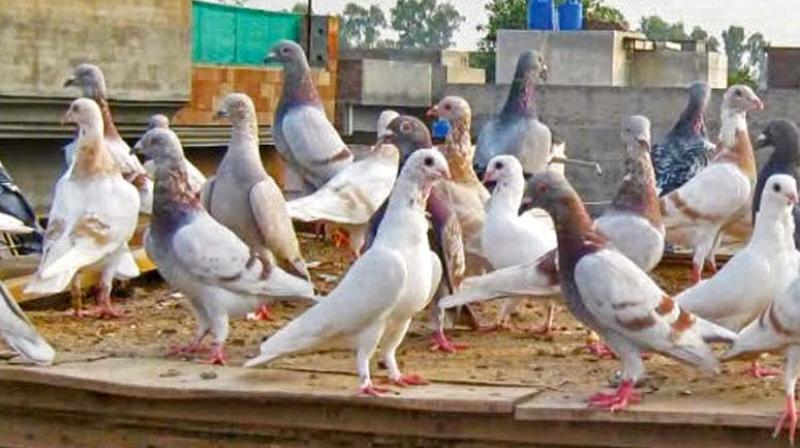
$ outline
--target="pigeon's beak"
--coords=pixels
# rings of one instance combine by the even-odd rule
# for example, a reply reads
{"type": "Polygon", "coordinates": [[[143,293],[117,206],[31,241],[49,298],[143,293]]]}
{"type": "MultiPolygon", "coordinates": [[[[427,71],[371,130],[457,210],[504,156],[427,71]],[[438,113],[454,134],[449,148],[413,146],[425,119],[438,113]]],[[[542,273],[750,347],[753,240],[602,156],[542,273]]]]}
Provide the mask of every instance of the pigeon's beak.
{"type": "Polygon", "coordinates": [[[267,64],[277,62],[277,55],[274,51],[270,51],[266,56],[263,61],[263,62],[267,64]]]}
{"type": "Polygon", "coordinates": [[[520,211],[520,214],[524,213],[534,208],[533,205],[533,199],[527,196],[524,196],[521,202],[520,208],[519,213],[520,211]]]}
{"type": "Polygon", "coordinates": [[[74,119],[71,109],[69,109],[63,116],[60,123],[62,126],[68,124],[66,123],[71,123],[75,120],[74,119]]]}
{"type": "Polygon", "coordinates": [[[378,139],[376,144],[379,145],[387,142],[394,135],[393,131],[387,128],[387,129],[382,130],[380,134],[378,135],[378,139]]]}
{"type": "Polygon", "coordinates": [[[547,64],[543,65],[541,71],[540,69],[539,76],[541,81],[546,82],[548,78],[549,74],[549,69],[547,65],[545,65],[547,64]]]}
{"type": "Polygon", "coordinates": [[[485,184],[493,182],[496,182],[497,180],[498,175],[496,170],[490,167],[491,168],[487,169],[484,175],[483,179],[483,183],[485,184]]]}
{"type": "Polygon", "coordinates": [[[789,201],[790,204],[795,205],[798,203],[798,197],[797,193],[791,192],[790,193],[786,193],[785,195],[789,201]]]}
{"type": "Polygon", "coordinates": [[[213,116],[214,121],[215,120],[218,120],[229,117],[229,114],[225,111],[221,109],[218,109],[213,116]]]}
{"type": "Polygon", "coordinates": [[[640,146],[645,148],[650,153],[651,149],[649,138],[645,136],[638,136],[637,139],[636,139],[640,146]]]}
{"type": "Polygon", "coordinates": [[[759,134],[756,140],[756,149],[760,149],[770,145],[771,143],[769,139],[766,134],[762,133],[760,134],[759,134]]]}
{"type": "Polygon", "coordinates": [[[74,78],[69,78],[64,82],[63,87],[69,87],[77,85],[76,79],[74,78]]]}
{"type": "Polygon", "coordinates": [[[438,106],[435,105],[429,109],[426,113],[426,116],[429,117],[439,117],[439,111],[438,106]]]}
{"type": "Polygon", "coordinates": [[[752,109],[755,110],[762,110],[765,108],[764,104],[759,98],[755,98],[753,101],[752,109]]]}
{"type": "Polygon", "coordinates": [[[132,153],[138,155],[143,155],[143,153],[144,147],[141,139],[139,140],[138,140],[136,144],[133,146],[132,153]]]}
{"type": "Polygon", "coordinates": [[[437,171],[441,175],[442,179],[448,180],[451,179],[451,175],[448,167],[444,166],[437,171]]]}

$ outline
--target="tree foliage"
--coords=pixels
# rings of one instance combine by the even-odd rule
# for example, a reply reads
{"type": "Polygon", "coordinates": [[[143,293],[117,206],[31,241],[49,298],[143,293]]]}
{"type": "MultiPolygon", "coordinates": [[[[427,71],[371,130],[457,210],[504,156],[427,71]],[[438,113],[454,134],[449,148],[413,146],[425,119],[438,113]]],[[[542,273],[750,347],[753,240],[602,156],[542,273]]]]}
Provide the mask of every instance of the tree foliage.
{"type": "Polygon", "coordinates": [[[382,42],[380,36],[381,32],[387,25],[387,21],[383,11],[377,5],[371,5],[368,9],[351,2],[346,5],[343,11],[340,22],[340,41],[343,46],[351,48],[375,48],[382,42]]]}
{"type": "Polygon", "coordinates": [[[308,7],[307,3],[303,2],[296,2],[291,9],[291,12],[299,14],[307,14],[308,8],[308,7]]]}
{"type": "Polygon", "coordinates": [[[704,29],[699,26],[695,26],[689,36],[692,40],[699,41],[705,41],[707,49],[715,52],[719,51],[719,43],[718,39],[714,36],[710,36],[704,29]]]}
{"type": "Polygon", "coordinates": [[[742,57],[745,51],[744,43],[745,41],[745,32],[743,27],[731,25],[727,30],[723,31],[722,36],[725,47],[725,51],[728,59],[728,65],[729,73],[732,74],[738,72],[742,69],[742,57]]]}
{"type": "Polygon", "coordinates": [[[731,25],[723,34],[723,39],[728,60],[729,76],[729,84],[747,84],[755,86],[766,62],[766,48],[770,45],[762,33],[758,32],[752,34],[748,37],[743,27],[731,25]]]}
{"type": "Polygon", "coordinates": [[[435,0],[397,0],[395,6],[390,10],[391,16],[391,26],[398,34],[398,39],[396,44],[398,48],[438,49],[445,49],[454,45],[453,36],[458,29],[466,20],[450,2],[439,2],[435,0]]]}
{"type": "Polygon", "coordinates": [[[673,41],[688,40],[689,36],[685,31],[683,22],[678,22],[670,24],[660,17],[656,15],[645,17],[641,17],[640,24],[641,31],[645,34],[648,39],[655,40],[669,40],[673,41]]]}

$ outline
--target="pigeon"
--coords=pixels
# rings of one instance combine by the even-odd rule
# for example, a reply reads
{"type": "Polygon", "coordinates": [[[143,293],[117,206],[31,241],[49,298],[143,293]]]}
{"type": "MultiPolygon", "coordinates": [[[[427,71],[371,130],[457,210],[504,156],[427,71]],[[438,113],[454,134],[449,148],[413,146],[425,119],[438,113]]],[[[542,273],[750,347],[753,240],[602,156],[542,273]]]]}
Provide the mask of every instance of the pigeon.
{"type": "Polygon", "coordinates": [[[81,98],[72,102],[64,117],[65,121],[76,123],[79,128],[75,158],[69,169],[57,182],[46,231],[42,257],[37,272],[25,289],[29,294],[54,294],[62,291],[72,283],[73,311],[77,317],[83,314],[78,272],[84,270],[100,271],[101,277],[97,295],[98,308],[91,313],[102,318],[116,317],[121,314],[110,305],[113,278],[129,279],[139,275],[139,270],[127,244],[135,232],[140,206],[140,197],[137,189],[123,178],[119,167],[107,149],[101,109],[94,100],[81,98]]]}
{"type": "Polygon", "coordinates": [[[290,199],[307,194],[321,187],[345,167],[353,162],[353,155],[326,116],[318,93],[314,85],[304,51],[301,46],[291,41],[283,40],[273,45],[264,62],[280,62],[284,69],[282,93],[275,114],[272,131],[276,147],[288,165],[286,172],[286,187],[287,195],[290,199]]]}
{"type": "MultiPolygon", "coordinates": [[[[715,276],[702,281],[679,294],[675,300],[686,310],[733,331],[738,332],[759,315],[776,295],[782,292],[797,275],[800,270],[800,255],[795,248],[793,239],[794,233],[793,207],[797,204],[797,184],[793,177],[776,173],[768,179],[762,193],[761,208],[757,215],[753,234],[746,247],[736,253],[715,276]]],[[[754,364],[749,372],[756,377],[769,376],[772,372],[754,364]]]]}
{"type": "Polygon", "coordinates": [[[756,176],[755,160],[748,133],[746,115],[748,111],[763,109],[763,104],[749,86],[735,85],[728,88],[723,98],[722,105],[720,137],[717,153],[708,166],[699,171],[692,179],[679,188],[660,198],[659,204],[666,231],[667,243],[687,246],[693,250],[692,282],[696,283],[700,281],[704,265],[715,271],[714,255],[720,239],[722,228],[747,213],[756,176]]]}
{"type": "Polygon", "coordinates": [[[37,332],[34,326],[23,312],[12,295],[4,285],[0,282],[0,328],[0,332],[8,345],[26,360],[39,365],[51,365],[55,356],[55,350],[37,332]]]}
{"type": "Polygon", "coordinates": [[[658,203],[658,196],[656,192],[654,172],[650,157],[650,121],[645,117],[636,115],[627,118],[623,124],[621,136],[625,146],[625,158],[626,174],[611,205],[595,222],[596,230],[613,243],[617,250],[630,259],[641,269],[648,272],[655,268],[662,258],[664,247],[664,238],[665,232],[658,203]]]}
{"type": "MultiPolygon", "coordinates": [[[[768,123],[758,140],[758,147],[773,146],[774,150],[769,159],[759,172],[753,196],[752,213],[752,220],[755,221],[755,217],[760,207],[761,194],[768,178],[774,174],[786,174],[791,176],[796,180],[800,180],[800,131],[795,124],[787,120],[778,120],[768,123]]],[[[800,249],[800,208],[794,207],[793,212],[795,227],[794,243],[796,248],[800,249]]]]}
{"type": "MultiPolygon", "coordinates": [[[[553,223],[549,215],[535,216],[528,213],[519,215],[525,183],[521,163],[512,155],[500,155],[494,157],[489,163],[484,176],[484,183],[494,182],[495,186],[490,199],[486,205],[486,218],[481,237],[485,255],[494,270],[536,262],[544,255],[556,248],[556,237],[553,223]]],[[[504,300],[495,328],[509,328],[508,320],[522,299],[514,298],[504,300]]],[[[523,272],[535,272],[535,269],[525,268],[523,272]]],[[[462,284],[462,289],[468,287],[462,284]]]]}
{"type": "Polygon", "coordinates": [[[544,171],[550,159],[552,148],[552,137],[549,128],[538,120],[535,95],[536,85],[539,80],[545,81],[547,77],[547,68],[541,55],[535,51],[527,51],[520,54],[518,59],[515,73],[507,99],[500,113],[485,124],[478,138],[475,159],[477,172],[483,173],[490,159],[496,155],[503,154],[514,155],[519,159],[526,175],[544,171]]]}
{"type": "Polygon", "coordinates": [[[705,115],[711,92],[710,86],[706,82],[696,81],[689,88],[689,102],[675,125],[667,135],[653,147],[652,154],[653,164],[656,175],[656,184],[659,195],[666,195],[686,183],[708,164],[715,152],[715,146],[707,137],[705,121],[705,115]]]}
{"type": "Polygon", "coordinates": [[[708,341],[735,341],[735,333],[693,315],[685,310],[664,292],[647,274],[621,253],[604,237],[593,229],[592,222],[578,195],[564,177],[556,173],[548,172],[534,175],[527,186],[525,195],[530,206],[541,207],[548,211],[555,221],[558,244],[558,274],[568,310],[582,323],[602,336],[622,363],[621,383],[613,394],[596,394],[589,398],[589,405],[615,411],[640,401],[641,397],[635,389],[636,382],[644,376],[645,368],[641,357],[642,351],[653,351],[711,372],[718,371],[718,363],[708,341]]]}
{"type": "Polygon", "coordinates": [[[230,119],[232,126],[231,139],[226,153],[215,175],[205,184],[201,193],[201,199],[207,211],[212,217],[231,230],[249,246],[256,257],[260,258],[264,264],[275,263],[300,278],[309,279],[308,271],[282,194],[278,186],[265,170],[260,156],[255,107],[251,99],[246,94],[232,93],[224,97],[216,115],[230,119]]]}
{"type": "Polygon", "coordinates": [[[5,224],[0,224],[9,233],[13,233],[10,237],[13,243],[15,251],[20,255],[24,255],[32,253],[41,253],[44,235],[32,205],[7,171],[2,163],[0,163],[0,213],[17,221],[12,227],[12,221],[4,218],[5,224]]]}
{"type": "Polygon", "coordinates": [[[722,357],[724,361],[747,355],[753,356],[765,352],[771,352],[783,350],[785,354],[784,383],[786,396],[784,409],[774,429],[773,438],[778,437],[785,426],[788,433],[790,444],[795,446],[795,437],[798,420],[795,399],[795,389],[800,370],[800,278],[796,278],[783,292],[779,293],[775,299],[751,322],[741,331],[737,340],[722,357]]]}
{"type": "Polygon", "coordinates": [[[442,275],[442,270],[437,257],[430,249],[427,237],[428,222],[425,217],[426,196],[435,182],[449,176],[447,161],[435,149],[420,149],[409,157],[398,178],[389,201],[389,205],[373,245],[355,262],[335,289],[326,297],[262,343],[259,355],[245,363],[245,367],[252,367],[292,353],[334,349],[355,351],[361,394],[376,395],[386,391],[373,385],[370,374],[369,363],[372,355],[379,345],[388,370],[390,380],[400,386],[426,383],[419,375],[403,375],[397,365],[395,351],[402,341],[414,314],[422,310],[433,296],[442,275]]]}
{"type": "MultiPolygon", "coordinates": [[[[184,158],[188,177],[189,185],[192,191],[197,195],[199,195],[202,188],[207,180],[204,174],[197,168],[188,159],[184,158]]],[[[169,118],[162,114],[153,114],[148,121],[147,130],[158,128],[168,129],[170,126],[169,118]]],[[[146,160],[143,165],[149,177],[153,179],[155,175],[155,168],[153,160],[146,160]]]]}
{"type": "MultiPolygon", "coordinates": [[[[113,121],[107,99],[107,93],[105,79],[101,69],[96,65],[84,63],[76,66],[73,73],[73,77],[64,82],[64,87],[74,86],[80,88],[84,97],[92,99],[101,107],[105,142],[108,151],[119,166],[124,178],[136,186],[140,195],[141,212],[149,213],[152,206],[152,180],[148,177],[144,168],[140,161],[132,154],[129,146],[120,136],[113,121]]],[[[65,153],[67,166],[72,166],[77,148],[77,139],[65,147],[65,153]]]]}
{"type": "Polygon", "coordinates": [[[329,181],[315,192],[307,196],[289,201],[286,205],[291,219],[307,222],[315,222],[320,221],[333,224],[343,229],[346,236],[339,234],[339,245],[347,245],[352,257],[356,258],[360,252],[365,240],[368,222],[374,213],[388,197],[394,184],[399,164],[399,153],[397,148],[390,144],[382,144],[372,148],[368,155],[342,169],[329,181]]]}
{"type": "Polygon", "coordinates": [[[289,274],[265,259],[255,256],[247,245],[230,230],[215,220],[206,212],[190,187],[182,148],[177,136],[171,130],[157,128],[147,132],[136,145],[136,150],[152,159],[156,167],[154,206],[150,228],[145,239],[145,247],[148,255],[158,267],[159,272],[168,282],[186,295],[198,323],[196,337],[190,344],[175,351],[182,354],[199,352],[202,341],[209,332],[213,333],[213,345],[209,363],[224,364],[226,360],[224,345],[228,334],[229,316],[243,315],[260,305],[280,297],[291,298],[313,298],[313,286],[307,281],[289,274]]]}
{"type": "Polygon", "coordinates": [[[385,133],[388,128],[390,123],[396,118],[401,115],[397,112],[390,109],[386,109],[380,114],[376,124],[376,131],[379,141],[385,133]]]}
{"type": "Polygon", "coordinates": [[[0,212],[0,232],[8,233],[13,234],[23,234],[30,233],[34,231],[34,229],[25,225],[22,221],[13,216],[0,212]]]}

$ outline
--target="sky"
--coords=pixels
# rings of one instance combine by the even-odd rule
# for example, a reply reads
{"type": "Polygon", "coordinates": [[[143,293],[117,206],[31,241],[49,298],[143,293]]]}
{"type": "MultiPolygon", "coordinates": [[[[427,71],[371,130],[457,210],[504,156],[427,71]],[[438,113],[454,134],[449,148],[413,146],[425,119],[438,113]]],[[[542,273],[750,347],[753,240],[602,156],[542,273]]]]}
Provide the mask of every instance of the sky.
{"type": "MultiPolygon", "coordinates": [[[[683,21],[688,33],[694,25],[699,25],[712,34],[718,35],[731,24],[743,26],[748,34],[754,31],[761,31],[773,45],[800,45],[800,1],[796,0],[606,0],[606,3],[621,10],[633,27],[638,27],[639,17],[656,14],[669,21],[683,21]]],[[[475,49],[481,34],[475,29],[477,25],[486,23],[487,17],[482,0],[438,0],[448,1],[455,6],[467,19],[455,36],[456,49],[475,49]]],[[[395,4],[397,0],[314,0],[314,13],[339,14],[347,3],[353,2],[366,6],[374,4],[380,5],[388,16],[389,9],[395,4]]],[[[289,9],[299,0],[248,0],[248,6],[275,10],[289,9]]]]}

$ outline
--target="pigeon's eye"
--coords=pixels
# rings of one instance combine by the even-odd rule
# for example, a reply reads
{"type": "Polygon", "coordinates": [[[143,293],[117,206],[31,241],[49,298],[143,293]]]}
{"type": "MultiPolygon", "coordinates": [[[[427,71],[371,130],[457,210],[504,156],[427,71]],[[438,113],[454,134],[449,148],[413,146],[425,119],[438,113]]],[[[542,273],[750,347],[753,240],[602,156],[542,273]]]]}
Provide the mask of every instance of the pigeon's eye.
{"type": "Polygon", "coordinates": [[[281,53],[286,54],[290,53],[289,52],[289,48],[287,47],[285,47],[281,49],[281,53]]]}
{"type": "Polygon", "coordinates": [[[502,170],[504,166],[502,162],[496,162],[495,167],[498,170],[502,170]]]}
{"type": "Polygon", "coordinates": [[[776,192],[780,192],[781,190],[781,186],[778,184],[774,184],[773,186],[773,190],[776,192]]]}
{"type": "Polygon", "coordinates": [[[400,127],[400,130],[405,133],[411,132],[411,124],[407,123],[403,123],[400,127]]]}
{"type": "Polygon", "coordinates": [[[742,91],[740,89],[736,89],[734,92],[734,93],[737,97],[741,97],[742,95],[742,91]]]}
{"type": "Polygon", "coordinates": [[[444,105],[443,108],[448,111],[452,109],[452,106],[448,103],[444,105]]]}
{"type": "Polygon", "coordinates": [[[434,165],[434,158],[429,156],[425,158],[423,162],[425,166],[430,167],[434,165]]]}

